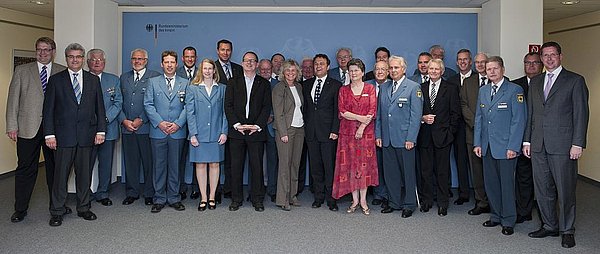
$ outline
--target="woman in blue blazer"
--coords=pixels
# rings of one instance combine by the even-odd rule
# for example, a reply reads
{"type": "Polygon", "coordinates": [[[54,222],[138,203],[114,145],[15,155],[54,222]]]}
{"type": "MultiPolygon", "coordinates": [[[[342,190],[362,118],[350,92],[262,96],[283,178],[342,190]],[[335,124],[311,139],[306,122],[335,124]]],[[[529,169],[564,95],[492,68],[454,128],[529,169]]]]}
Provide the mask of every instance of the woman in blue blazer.
{"type": "Polygon", "coordinates": [[[207,209],[216,209],[215,194],[219,179],[219,162],[224,161],[224,145],[227,139],[227,121],[224,111],[224,99],[226,86],[219,82],[219,77],[214,60],[208,59],[204,59],[195,77],[188,87],[187,95],[185,97],[190,143],[189,155],[190,161],[195,163],[196,174],[201,194],[201,200],[198,207],[199,212],[207,209]],[[207,188],[207,165],[210,182],[210,193],[208,197],[206,192],[207,188]]]}

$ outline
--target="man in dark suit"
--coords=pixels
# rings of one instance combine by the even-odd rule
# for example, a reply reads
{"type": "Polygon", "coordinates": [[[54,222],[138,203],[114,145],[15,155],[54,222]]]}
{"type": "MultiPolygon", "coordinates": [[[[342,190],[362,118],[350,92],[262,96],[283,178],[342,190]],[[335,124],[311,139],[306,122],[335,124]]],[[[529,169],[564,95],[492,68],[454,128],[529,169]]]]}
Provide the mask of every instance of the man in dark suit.
{"type": "Polygon", "coordinates": [[[435,171],[437,183],[437,193],[438,215],[443,216],[447,216],[448,202],[448,180],[450,168],[450,151],[451,145],[454,140],[454,134],[460,119],[460,106],[459,101],[458,88],[453,84],[443,80],[442,75],[444,71],[443,61],[439,59],[432,59],[429,63],[428,74],[430,78],[429,83],[422,84],[422,88],[424,101],[421,121],[423,122],[419,134],[418,140],[420,152],[422,184],[422,192],[421,212],[428,212],[433,203],[433,174],[435,171]]]}
{"type": "Polygon", "coordinates": [[[149,120],[143,106],[143,101],[148,85],[148,78],[161,75],[157,72],[146,68],[148,60],[148,54],[146,50],[139,48],[131,51],[131,58],[132,70],[122,74],[120,78],[123,100],[123,106],[118,118],[122,126],[121,130],[123,146],[123,156],[125,167],[126,191],[126,197],[121,204],[125,205],[129,205],[139,198],[140,192],[144,197],[144,201],[145,205],[152,205],[154,193],[152,170],[152,156],[149,135],[149,120]],[[140,188],[140,165],[143,165],[144,189],[140,188]]]}
{"type": "Polygon", "coordinates": [[[76,177],[77,215],[87,220],[96,220],[96,216],[90,209],[90,188],[93,164],[91,159],[94,146],[104,143],[106,128],[106,118],[100,82],[97,76],[82,70],[85,51],[83,47],[75,42],[66,46],[65,53],[68,69],[54,75],[50,77],[44,101],[43,115],[44,119],[43,126],[46,145],[51,149],[55,150],[55,172],[51,198],[52,198],[50,226],[61,226],[66,210],[64,206],[67,198],[67,190],[68,180],[73,164],[76,177]]]}
{"type": "MultiPolygon", "coordinates": [[[[532,171],[531,159],[521,153],[518,157],[515,175],[516,198],[517,216],[516,223],[522,223],[526,221],[532,220],[532,212],[534,205],[534,187],[532,171]]],[[[542,67],[543,67],[539,53],[535,52],[529,52],[524,57],[524,71],[526,75],[514,81],[514,83],[520,85],[524,91],[524,98],[527,99],[529,86],[529,83],[534,76],[539,75],[542,71],[542,67]]]]}
{"type": "MultiPolygon", "coordinates": [[[[231,61],[230,58],[233,51],[233,46],[231,41],[224,39],[217,42],[217,49],[218,61],[215,61],[217,71],[223,84],[228,84],[228,80],[235,77],[244,77],[243,67],[231,61]]],[[[230,184],[231,174],[231,167],[230,148],[230,142],[225,142],[225,157],[224,161],[221,165],[224,176],[223,185],[217,189],[215,200],[217,204],[221,204],[221,192],[225,198],[231,198],[231,188],[230,184]]]]}
{"type": "Polygon", "coordinates": [[[339,211],[336,200],[332,198],[332,190],[335,162],[336,148],[339,130],[338,92],[342,84],[332,77],[327,74],[330,63],[329,58],[324,54],[318,54],[313,58],[315,77],[304,82],[304,86],[303,92],[305,104],[304,109],[305,131],[305,137],[309,153],[310,175],[313,180],[314,198],[312,205],[313,208],[319,208],[326,199],[330,211],[339,211]]]}
{"type": "MultiPolygon", "coordinates": [[[[42,147],[45,161],[46,181],[49,193],[51,196],[55,164],[53,151],[46,146],[44,142],[42,123],[42,115],[44,96],[47,86],[48,78],[52,75],[64,70],[64,66],[53,62],[56,51],[56,43],[49,37],[40,37],[35,44],[36,51],[35,55],[36,61],[31,63],[20,65],[15,68],[11,81],[7,98],[6,115],[6,133],[11,140],[16,142],[17,162],[17,167],[15,171],[15,197],[14,212],[11,217],[11,222],[20,222],[25,218],[38,174],[40,147],[42,147]]],[[[66,212],[71,213],[71,209],[66,206],[66,212]]]]}
{"type": "Polygon", "coordinates": [[[489,84],[480,88],[478,98],[479,104],[475,118],[474,148],[473,152],[479,157],[483,157],[485,187],[487,191],[492,212],[489,219],[483,223],[483,227],[494,227],[502,224],[502,235],[513,235],[516,218],[516,209],[514,179],[516,164],[516,158],[521,147],[526,119],[526,110],[523,91],[521,87],[509,81],[504,76],[505,69],[502,58],[494,55],[488,59],[486,66],[486,72],[490,80],[489,84]]]}
{"type": "Polygon", "coordinates": [[[164,74],[149,79],[147,92],[144,96],[144,107],[151,126],[149,135],[153,156],[153,183],[155,190],[151,212],[156,213],[160,212],[166,204],[178,211],[185,211],[185,206],[181,203],[180,186],[181,160],[183,147],[186,142],[186,113],[184,109],[185,95],[189,80],[176,75],[177,59],[177,52],[168,50],[161,53],[161,65],[164,74]]]}
{"type": "Polygon", "coordinates": [[[328,76],[338,81],[344,85],[348,85],[350,82],[350,78],[347,64],[352,58],[352,53],[351,49],[347,48],[339,48],[336,53],[336,59],[339,66],[329,69],[327,75],[328,76]]]}
{"type": "Polygon", "coordinates": [[[243,201],[243,188],[242,184],[244,164],[246,153],[248,153],[251,173],[251,184],[252,188],[251,199],[255,211],[261,212],[265,210],[263,203],[265,191],[263,179],[263,161],[264,146],[267,136],[267,122],[271,109],[271,91],[269,82],[256,74],[258,56],[252,51],[244,53],[243,60],[244,75],[231,78],[227,87],[225,98],[225,114],[230,125],[229,132],[231,167],[231,176],[230,180],[232,201],[229,207],[230,212],[238,210],[243,201]]]}
{"type": "MultiPolygon", "coordinates": [[[[273,128],[273,112],[271,111],[267,122],[267,126],[268,132],[267,139],[265,147],[266,153],[266,161],[267,182],[266,193],[270,198],[271,202],[275,202],[277,188],[278,166],[278,156],[277,149],[275,141],[275,132],[273,128]]],[[[280,81],[272,77],[272,65],[270,60],[266,59],[262,59],[259,62],[258,70],[259,68],[259,75],[268,81],[271,89],[280,81]]]]}
{"type": "MultiPolygon", "coordinates": [[[[469,201],[470,192],[469,183],[468,153],[466,141],[466,126],[461,113],[461,115],[455,135],[455,139],[453,143],[454,155],[457,167],[458,191],[458,197],[453,203],[457,205],[461,205],[469,201]]],[[[460,89],[463,85],[465,79],[471,76],[472,72],[472,62],[470,50],[462,48],[457,53],[457,65],[459,69],[459,73],[449,78],[448,81],[455,84],[460,89]]]]}
{"type": "Polygon", "coordinates": [[[487,196],[485,190],[483,172],[482,159],[472,152],[474,148],[473,143],[475,116],[476,111],[479,106],[477,102],[480,87],[487,84],[487,79],[485,67],[485,63],[487,62],[487,55],[483,53],[478,53],[475,57],[477,75],[476,73],[463,80],[463,85],[460,89],[460,100],[463,119],[465,123],[466,142],[468,150],[469,168],[471,169],[472,183],[474,191],[475,207],[468,211],[468,214],[473,215],[478,215],[484,213],[489,213],[490,209],[487,196]],[[479,82],[481,80],[484,82],[479,82]]]}
{"type": "Polygon", "coordinates": [[[541,47],[541,56],[546,72],[533,78],[530,83],[528,103],[528,120],[524,140],[523,153],[532,159],[535,194],[542,219],[542,224],[539,230],[529,233],[530,238],[538,238],[562,235],[562,246],[566,248],[575,247],[574,235],[576,186],[577,180],[577,162],[586,146],[587,127],[589,119],[588,90],[585,80],[581,75],[567,70],[561,65],[562,58],[561,47],[557,42],[546,42],[541,47]],[[560,217],[557,213],[557,205],[560,212],[560,217]]]}
{"type": "Polygon", "coordinates": [[[417,65],[417,69],[415,70],[415,74],[409,78],[409,79],[414,81],[419,84],[425,83],[429,81],[429,77],[427,74],[428,68],[428,64],[429,62],[432,58],[431,54],[427,52],[421,52],[418,57],[417,65]]]}
{"type": "Polygon", "coordinates": [[[272,80],[278,80],[282,70],[281,71],[281,67],[284,61],[285,61],[285,57],[280,53],[276,53],[272,55],[270,62],[272,66],[271,77],[272,80]]]}
{"type": "MultiPolygon", "coordinates": [[[[180,188],[179,193],[182,200],[186,199],[187,195],[187,191],[188,187],[185,180],[186,179],[186,175],[190,174],[192,175],[191,184],[192,192],[190,195],[190,199],[196,199],[200,196],[198,182],[197,184],[196,173],[193,169],[193,163],[189,162],[189,145],[184,145],[183,147],[181,160],[180,165],[180,188]]],[[[176,73],[177,77],[182,77],[186,79],[190,82],[193,80],[198,70],[196,65],[197,59],[197,53],[195,48],[191,46],[188,46],[183,49],[181,59],[183,63],[180,67],[177,68],[176,73]]]]}
{"type": "Polygon", "coordinates": [[[93,162],[98,158],[98,166],[97,170],[98,180],[98,185],[94,197],[97,202],[105,206],[112,206],[112,201],[109,197],[109,187],[111,183],[111,178],[113,162],[114,146],[119,136],[119,123],[117,118],[122,109],[122,100],[121,89],[119,79],[116,75],[104,72],[106,60],[104,51],[101,49],[91,49],[87,55],[87,62],[90,72],[98,77],[100,80],[106,116],[106,120],[107,128],[104,143],[100,144],[97,149],[94,149],[93,162]]]}
{"type": "MultiPolygon", "coordinates": [[[[433,60],[434,59],[439,59],[443,61],[445,57],[445,49],[440,45],[435,44],[437,45],[433,45],[429,48],[429,52],[433,60]]],[[[444,67],[444,72],[442,77],[444,80],[448,80],[451,77],[457,74],[454,70],[448,67],[444,67]]],[[[414,75],[418,74],[418,70],[415,70],[414,75]]]]}
{"type": "MultiPolygon", "coordinates": [[[[380,62],[380,61],[387,62],[391,54],[389,50],[385,47],[378,47],[375,51],[375,63],[380,62]]],[[[363,78],[364,81],[372,80],[375,79],[375,69],[371,71],[367,72],[363,78]]],[[[385,78],[390,79],[389,75],[385,78]]]]}

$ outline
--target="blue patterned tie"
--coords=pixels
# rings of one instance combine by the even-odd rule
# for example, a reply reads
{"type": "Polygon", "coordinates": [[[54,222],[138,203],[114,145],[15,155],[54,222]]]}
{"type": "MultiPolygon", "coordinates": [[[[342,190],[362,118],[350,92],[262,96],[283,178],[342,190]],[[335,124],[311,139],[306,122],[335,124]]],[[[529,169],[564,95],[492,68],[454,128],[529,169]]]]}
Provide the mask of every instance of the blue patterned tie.
{"type": "Polygon", "coordinates": [[[42,85],[43,92],[45,93],[47,85],[47,66],[44,65],[40,74],[40,77],[42,85]]]}
{"type": "Polygon", "coordinates": [[[81,92],[81,87],[79,82],[77,78],[78,74],[79,73],[73,73],[73,85],[72,83],[73,88],[77,101],[78,105],[80,102],[82,93],[81,92]]]}
{"type": "Polygon", "coordinates": [[[491,99],[493,102],[493,99],[497,92],[498,86],[494,84],[493,86],[492,84],[492,90],[491,99]]]}

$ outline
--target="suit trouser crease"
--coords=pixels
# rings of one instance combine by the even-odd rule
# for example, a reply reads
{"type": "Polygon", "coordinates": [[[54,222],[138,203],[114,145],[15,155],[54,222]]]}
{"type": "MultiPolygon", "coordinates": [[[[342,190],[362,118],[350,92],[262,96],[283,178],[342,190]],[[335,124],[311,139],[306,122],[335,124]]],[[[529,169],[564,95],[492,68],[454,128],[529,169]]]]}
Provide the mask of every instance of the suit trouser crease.
{"type": "Polygon", "coordinates": [[[416,198],[416,190],[415,149],[407,150],[404,148],[395,148],[390,145],[389,147],[383,147],[382,149],[384,165],[384,178],[387,183],[387,191],[389,198],[389,206],[395,209],[400,209],[415,210],[417,205],[416,198]]]}
{"type": "Polygon", "coordinates": [[[140,194],[141,191],[145,198],[151,198],[154,196],[153,175],[153,165],[152,152],[149,135],[147,134],[123,134],[122,138],[124,154],[126,186],[126,196],[137,198],[140,194]],[[140,165],[143,170],[144,186],[143,191],[140,187],[140,165]]]}
{"type": "Polygon", "coordinates": [[[173,204],[178,202],[182,199],[179,194],[180,186],[179,180],[180,164],[180,156],[186,139],[174,139],[168,136],[166,138],[160,139],[151,138],[151,142],[154,161],[154,170],[153,174],[154,178],[153,182],[155,191],[153,202],[156,204],[173,204]]]}
{"type": "Polygon", "coordinates": [[[309,162],[311,170],[310,174],[313,180],[314,196],[314,200],[318,202],[322,202],[325,200],[329,203],[335,201],[331,195],[332,191],[333,181],[336,146],[336,142],[321,142],[314,140],[316,141],[307,141],[309,156],[310,160],[309,162]]]}
{"type": "Polygon", "coordinates": [[[63,215],[65,212],[65,205],[68,193],[68,181],[71,169],[74,165],[75,180],[76,184],[77,209],[78,213],[89,211],[90,205],[90,198],[91,190],[90,188],[92,172],[92,156],[94,147],[91,146],[87,147],[76,146],[74,147],[58,147],[55,153],[56,170],[54,176],[54,180],[52,194],[52,207],[50,211],[52,215],[63,215]]]}
{"type": "Polygon", "coordinates": [[[483,156],[483,167],[485,183],[485,187],[491,210],[490,219],[491,221],[501,223],[503,226],[514,227],[516,219],[515,185],[514,180],[516,164],[516,159],[494,159],[491,154],[491,150],[488,148],[487,154],[483,156]]]}
{"type": "Polygon", "coordinates": [[[298,185],[298,173],[304,140],[304,132],[303,128],[297,128],[293,127],[287,129],[288,142],[284,144],[281,140],[281,136],[277,133],[276,141],[278,146],[279,164],[277,189],[276,204],[282,206],[287,205],[291,202],[292,198],[296,196],[298,185]]]}

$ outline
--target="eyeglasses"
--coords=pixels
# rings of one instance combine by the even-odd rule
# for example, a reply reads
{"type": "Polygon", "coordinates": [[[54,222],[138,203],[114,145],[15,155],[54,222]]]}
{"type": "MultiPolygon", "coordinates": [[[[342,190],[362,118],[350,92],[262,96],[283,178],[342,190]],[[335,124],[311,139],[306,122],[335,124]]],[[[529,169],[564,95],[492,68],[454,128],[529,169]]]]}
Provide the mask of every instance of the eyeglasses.
{"type": "Polygon", "coordinates": [[[134,61],[143,61],[148,59],[146,58],[136,58],[132,57],[131,60],[134,61]]]}
{"type": "Polygon", "coordinates": [[[347,55],[343,56],[338,56],[337,59],[350,59],[351,57],[347,55]]]}
{"type": "Polygon", "coordinates": [[[524,61],[524,64],[527,65],[539,65],[542,63],[539,61],[524,61]]]}
{"type": "Polygon", "coordinates": [[[255,59],[246,59],[248,60],[243,60],[244,63],[255,63],[258,61],[255,59]]]}
{"type": "Polygon", "coordinates": [[[49,53],[53,51],[55,49],[47,48],[43,48],[45,49],[39,48],[38,49],[37,47],[36,52],[41,53],[49,53]]]}
{"type": "Polygon", "coordinates": [[[69,60],[71,60],[75,59],[80,60],[84,58],[84,56],[82,55],[69,55],[65,57],[69,60]]]}
{"type": "Polygon", "coordinates": [[[542,57],[545,58],[555,58],[560,55],[555,53],[551,53],[549,54],[543,54],[542,57]]]}
{"type": "Polygon", "coordinates": [[[104,62],[105,60],[106,59],[95,58],[91,58],[93,59],[88,59],[88,61],[95,62],[104,62]]]}

